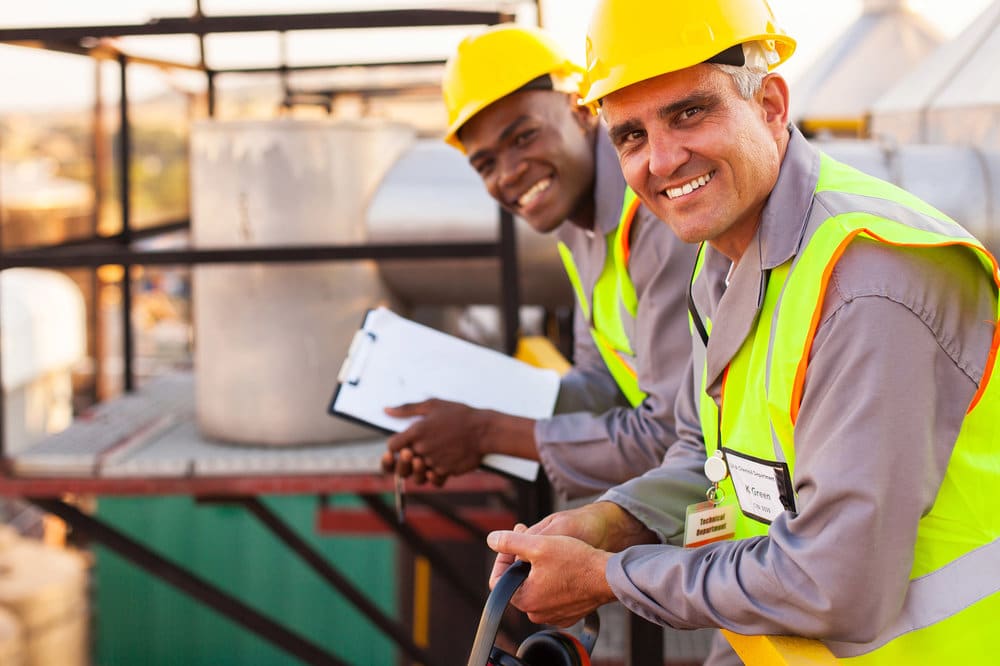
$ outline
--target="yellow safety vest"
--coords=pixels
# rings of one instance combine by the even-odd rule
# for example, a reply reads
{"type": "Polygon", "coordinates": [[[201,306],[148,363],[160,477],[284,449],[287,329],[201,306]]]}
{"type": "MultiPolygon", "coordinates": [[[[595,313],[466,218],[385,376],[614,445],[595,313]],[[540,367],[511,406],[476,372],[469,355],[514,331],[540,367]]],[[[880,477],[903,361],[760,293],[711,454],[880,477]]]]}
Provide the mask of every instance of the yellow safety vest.
{"type": "MultiPolygon", "coordinates": [[[[982,245],[952,220],[904,191],[823,156],[817,190],[829,214],[815,210],[807,225],[805,245],[795,259],[771,271],[757,325],[730,363],[724,376],[720,405],[701,388],[701,419],[708,456],[715,452],[720,434],[725,447],[763,460],[787,463],[794,488],[795,468],[795,427],[810,350],[831,270],[853,238],[860,236],[890,245],[914,247],[961,245],[973,252],[1000,288],[1000,273],[996,261],[982,245]]],[[[872,643],[858,644],[829,641],[825,643],[838,658],[858,664],[915,664],[978,663],[993,650],[1000,611],[1000,381],[997,377],[999,327],[979,388],[967,412],[932,510],[920,520],[907,597],[897,620],[872,643]]],[[[737,511],[737,539],[766,534],[768,526],[737,511]]],[[[737,503],[731,478],[720,484],[729,502],[737,503]]]]}
{"type": "Polygon", "coordinates": [[[638,304],[634,285],[628,272],[628,263],[631,226],[640,202],[631,188],[626,188],[620,219],[615,231],[606,235],[607,246],[613,250],[606,253],[604,267],[593,289],[592,304],[588,302],[570,249],[562,241],[557,246],[567,274],[575,291],[580,308],[589,325],[594,342],[610,372],[623,394],[633,407],[637,407],[648,395],[639,388],[637,374],[630,361],[634,354],[622,320],[622,307],[635,319],[638,304]]]}

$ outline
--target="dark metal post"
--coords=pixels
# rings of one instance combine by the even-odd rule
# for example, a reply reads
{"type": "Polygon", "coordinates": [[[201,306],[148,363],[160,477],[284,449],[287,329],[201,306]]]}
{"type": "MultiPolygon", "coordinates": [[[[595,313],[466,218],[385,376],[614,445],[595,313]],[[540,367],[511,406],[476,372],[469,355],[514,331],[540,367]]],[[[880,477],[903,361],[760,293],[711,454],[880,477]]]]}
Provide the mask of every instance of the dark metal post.
{"type": "MultiPolygon", "coordinates": [[[[127,250],[131,243],[131,184],[130,177],[131,155],[131,139],[128,106],[127,81],[127,56],[120,54],[118,60],[120,67],[120,128],[119,172],[121,211],[121,243],[127,250]]],[[[123,265],[122,290],[122,321],[124,376],[124,387],[126,392],[131,392],[135,389],[133,363],[134,345],[132,323],[132,290],[130,265],[123,265]]]]}
{"type": "MultiPolygon", "coordinates": [[[[2,380],[2,352],[0,352],[0,461],[2,461],[6,453],[6,436],[5,411],[6,407],[5,396],[5,392],[2,380]]],[[[5,267],[3,251],[3,234],[2,232],[5,227],[4,222],[4,208],[2,204],[2,174],[0,174],[0,277],[5,267]]],[[[2,342],[6,334],[6,331],[2,324],[2,317],[0,317],[0,349],[2,349],[2,342]]],[[[0,156],[2,156],[2,135],[0,135],[0,156]]],[[[0,310],[2,310],[2,298],[0,298],[0,310]]]]}
{"type": "Polygon", "coordinates": [[[509,354],[513,354],[516,348],[520,325],[519,316],[520,292],[517,250],[516,243],[516,233],[513,215],[507,210],[500,208],[499,236],[500,240],[501,305],[503,318],[505,351],[509,354]]]}
{"type": "Polygon", "coordinates": [[[207,113],[209,117],[214,118],[216,110],[216,94],[215,77],[216,73],[210,70],[206,72],[207,80],[207,113]]]}
{"type": "Polygon", "coordinates": [[[625,666],[661,666],[663,662],[663,628],[636,615],[629,613],[626,619],[628,629],[625,666]]]}
{"type": "MultiPolygon", "coordinates": [[[[198,34],[199,50],[199,62],[202,69],[206,72],[207,84],[207,112],[209,117],[214,117],[215,111],[215,86],[214,77],[215,73],[208,68],[206,55],[205,42],[205,34],[198,34]]],[[[201,0],[196,0],[195,5],[195,13],[192,20],[201,21],[204,17],[201,0]]]]}
{"type": "MultiPolygon", "coordinates": [[[[107,195],[104,179],[109,167],[109,159],[104,119],[103,72],[103,60],[94,58],[94,102],[92,124],[92,168],[93,208],[91,230],[91,237],[98,238],[101,212],[107,195]]],[[[101,344],[104,329],[100,316],[101,285],[96,268],[90,268],[88,272],[90,288],[90,300],[87,316],[88,347],[94,359],[92,392],[90,398],[95,402],[104,397],[105,393],[103,379],[105,364],[104,351],[101,344]]]]}

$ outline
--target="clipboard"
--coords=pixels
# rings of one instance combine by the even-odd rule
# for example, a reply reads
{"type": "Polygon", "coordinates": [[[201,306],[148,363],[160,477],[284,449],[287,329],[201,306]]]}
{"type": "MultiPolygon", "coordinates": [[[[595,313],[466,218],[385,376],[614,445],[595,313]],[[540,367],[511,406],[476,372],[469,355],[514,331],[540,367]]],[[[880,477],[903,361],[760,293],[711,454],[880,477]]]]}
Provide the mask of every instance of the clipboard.
{"type": "MultiPolygon", "coordinates": [[[[419,417],[395,418],[384,413],[385,407],[435,398],[459,402],[475,408],[490,409],[517,416],[538,419],[552,416],[561,380],[555,371],[537,368],[501,353],[466,341],[404,318],[382,306],[368,311],[360,329],[355,334],[337,377],[338,384],[328,408],[330,414],[368,426],[389,434],[404,430],[419,417]]],[[[484,467],[532,482],[537,477],[539,464],[533,460],[500,454],[487,454],[482,461],[484,467]]]]}

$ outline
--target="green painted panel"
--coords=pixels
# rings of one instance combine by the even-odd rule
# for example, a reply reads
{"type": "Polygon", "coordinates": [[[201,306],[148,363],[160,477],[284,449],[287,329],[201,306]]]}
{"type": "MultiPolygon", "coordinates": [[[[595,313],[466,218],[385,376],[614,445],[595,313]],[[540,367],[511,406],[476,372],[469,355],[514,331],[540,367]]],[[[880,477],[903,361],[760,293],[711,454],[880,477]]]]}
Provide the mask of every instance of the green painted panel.
{"type": "MultiPolygon", "coordinates": [[[[161,497],[153,498],[103,498],[99,500],[98,516],[168,559],[184,567],[351,664],[386,665],[397,663],[394,645],[383,634],[244,509],[234,506],[197,504],[189,497],[161,497]]],[[[229,666],[293,666],[301,662],[104,548],[96,547],[95,588],[97,666],[229,666]]],[[[396,618],[396,544],[391,538],[348,538],[317,535],[314,530],[316,497],[263,497],[267,506],[303,537],[387,615],[396,618]]]]}

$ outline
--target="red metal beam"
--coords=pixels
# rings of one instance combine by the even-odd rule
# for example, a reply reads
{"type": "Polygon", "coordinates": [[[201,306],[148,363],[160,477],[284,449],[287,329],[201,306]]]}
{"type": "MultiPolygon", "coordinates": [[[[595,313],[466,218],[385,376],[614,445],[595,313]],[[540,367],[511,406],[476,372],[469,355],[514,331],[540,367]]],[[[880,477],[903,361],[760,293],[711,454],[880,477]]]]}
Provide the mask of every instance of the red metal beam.
{"type": "MultiPolygon", "coordinates": [[[[268,475],[254,476],[161,478],[153,477],[131,478],[68,478],[64,477],[32,478],[0,477],[0,496],[33,498],[59,498],[69,494],[93,494],[127,496],[146,495],[243,496],[277,494],[321,494],[346,493],[367,494],[392,493],[394,488],[392,477],[378,473],[342,475],[268,475]]],[[[450,479],[444,487],[406,485],[406,493],[502,492],[510,487],[510,482],[503,477],[485,472],[477,472],[450,479]]]]}
{"type": "MultiPolygon", "coordinates": [[[[380,518],[366,508],[332,507],[325,507],[318,510],[316,520],[316,532],[322,534],[333,534],[355,536],[389,535],[395,533],[380,518]]],[[[406,509],[406,523],[412,527],[423,537],[429,540],[468,541],[473,539],[473,535],[442,515],[426,507],[420,506],[413,506],[406,509]]],[[[511,529],[517,521],[513,513],[507,510],[476,507],[470,507],[457,510],[461,516],[485,532],[502,529],[511,529]]]]}

